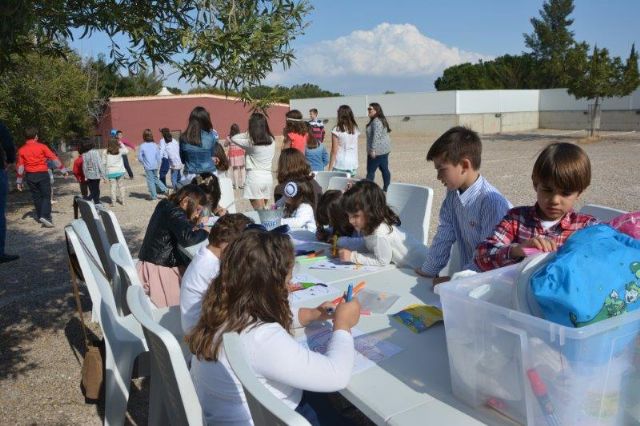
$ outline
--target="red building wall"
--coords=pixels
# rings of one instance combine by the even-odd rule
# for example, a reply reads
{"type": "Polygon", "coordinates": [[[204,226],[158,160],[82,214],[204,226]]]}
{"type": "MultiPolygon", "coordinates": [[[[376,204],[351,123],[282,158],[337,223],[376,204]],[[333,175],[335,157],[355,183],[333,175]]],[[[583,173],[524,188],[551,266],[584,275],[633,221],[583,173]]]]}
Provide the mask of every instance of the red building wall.
{"type": "MultiPolygon", "coordinates": [[[[190,113],[196,106],[202,106],[209,111],[214,126],[222,139],[228,135],[231,124],[236,123],[240,126],[241,131],[246,131],[249,117],[251,113],[250,107],[245,105],[237,99],[205,94],[196,94],[192,95],[156,96],[145,97],[111,98],[104,115],[96,130],[102,138],[102,146],[106,144],[111,129],[119,129],[130,142],[137,145],[142,142],[142,131],[147,128],[152,130],[156,140],[161,139],[160,128],[167,127],[173,131],[185,131],[190,113]]],[[[285,122],[285,113],[289,110],[289,106],[284,104],[274,104],[268,109],[269,127],[274,136],[281,135],[285,122]]]]}

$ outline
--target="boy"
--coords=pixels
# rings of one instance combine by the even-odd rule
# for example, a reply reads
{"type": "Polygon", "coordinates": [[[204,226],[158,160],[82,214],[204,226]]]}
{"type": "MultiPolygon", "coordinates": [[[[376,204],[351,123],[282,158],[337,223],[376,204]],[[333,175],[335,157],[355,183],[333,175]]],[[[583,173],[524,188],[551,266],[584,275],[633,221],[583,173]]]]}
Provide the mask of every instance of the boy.
{"type": "MultiPolygon", "coordinates": [[[[209,244],[201,248],[191,261],[181,280],[180,299],[181,320],[183,332],[189,333],[199,320],[202,302],[208,289],[214,278],[218,275],[220,267],[220,258],[227,245],[240,236],[249,224],[254,222],[244,214],[228,214],[221,217],[212,227],[209,236],[209,244]]],[[[230,267],[241,267],[241,265],[233,265],[230,267]]]]}
{"type": "Polygon", "coordinates": [[[17,187],[19,191],[23,191],[23,180],[26,181],[32,195],[36,213],[36,219],[46,227],[50,228],[54,227],[51,215],[51,186],[49,174],[47,160],[51,160],[60,170],[66,179],[68,172],[57,156],[44,144],[38,141],[38,130],[34,127],[27,127],[25,131],[26,142],[22,147],[18,149],[17,162],[17,187]]]}
{"type": "Polygon", "coordinates": [[[573,209],[575,203],[583,191],[590,185],[591,169],[589,158],[583,150],[576,145],[568,143],[553,143],[546,147],[537,158],[532,173],[533,186],[537,196],[536,205],[513,208],[497,226],[492,235],[478,246],[475,255],[475,263],[482,272],[516,263],[522,260],[526,255],[523,249],[528,248],[546,252],[557,250],[574,231],[599,223],[593,216],[576,213],[573,209]]]}
{"type": "Polygon", "coordinates": [[[477,133],[465,127],[456,126],[450,129],[437,139],[427,153],[427,161],[433,161],[437,173],[437,177],[446,187],[448,191],[440,211],[438,228],[424,263],[416,272],[420,275],[433,278],[433,285],[450,280],[448,276],[438,278],[438,273],[445,267],[449,258],[452,245],[457,241],[460,254],[462,270],[476,269],[473,259],[475,247],[489,235],[511,206],[504,196],[480,174],[482,143],[477,133]]]}
{"type": "Polygon", "coordinates": [[[310,130],[311,135],[319,142],[317,143],[323,143],[325,135],[325,131],[323,122],[318,119],[318,111],[315,107],[309,110],[309,115],[310,119],[308,122],[310,130]]]}
{"type": "Polygon", "coordinates": [[[168,192],[168,188],[159,180],[158,171],[161,161],[161,153],[158,145],[154,142],[152,133],[150,129],[145,129],[143,132],[143,142],[140,146],[138,154],[138,160],[143,166],[145,170],[147,184],[150,194],[150,200],[154,201],[158,199],[157,195],[156,186],[162,194],[166,194],[168,192]]]}

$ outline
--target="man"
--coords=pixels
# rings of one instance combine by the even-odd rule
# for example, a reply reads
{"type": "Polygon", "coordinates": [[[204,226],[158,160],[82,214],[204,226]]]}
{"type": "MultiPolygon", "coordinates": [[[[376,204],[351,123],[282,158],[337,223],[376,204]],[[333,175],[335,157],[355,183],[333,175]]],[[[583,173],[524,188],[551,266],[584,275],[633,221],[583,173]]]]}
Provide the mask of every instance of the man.
{"type": "Polygon", "coordinates": [[[9,131],[4,123],[0,122],[0,263],[5,263],[19,259],[18,255],[5,254],[6,228],[6,208],[8,192],[8,179],[7,170],[9,165],[15,163],[16,157],[15,147],[9,131]]]}

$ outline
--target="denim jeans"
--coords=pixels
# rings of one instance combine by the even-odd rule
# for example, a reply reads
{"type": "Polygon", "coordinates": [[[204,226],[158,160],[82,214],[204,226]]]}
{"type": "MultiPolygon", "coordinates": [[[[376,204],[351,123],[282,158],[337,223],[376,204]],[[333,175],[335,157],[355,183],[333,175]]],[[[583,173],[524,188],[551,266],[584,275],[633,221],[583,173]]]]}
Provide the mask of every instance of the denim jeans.
{"type": "Polygon", "coordinates": [[[180,169],[171,169],[171,177],[172,187],[174,191],[178,189],[178,183],[181,179],[181,174],[180,169]]]}
{"type": "Polygon", "coordinates": [[[5,169],[0,169],[0,256],[4,255],[6,236],[6,209],[8,190],[8,177],[5,169]]]}
{"type": "Polygon", "coordinates": [[[123,163],[124,166],[126,171],[130,178],[131,179],[133,179],[133,173],[130,165],[128,160],[128,156],[125,154],[126,155],[122,155],[123,163]]]}
{"type": "Polygon", "coordinates": [[[391,180],[391,175],[388,166],[388,161],[389,153],[382,155],[375,156],[375,158],[367,157],[367,174],[366,179],[370,181],[374,181],[376,169],[380,169],[383,180],[383,190],[386,192],[391,180]]]}
{"type": "Polygon", "coordinates": [[[35,173],[25,173],[25,181],[30,190],[36,212],[36,219],[44,218],[52,222],[51,211],[51,185],[48,172],[37,172],[35,173]]]}
{"type": "Polygon", "coordinates": [[[162,158],[159,173],[159,178],[162,183],[166,186],[166,175],[168,174],[169,170],[169,162],[168,158],[162,158]]]}
{"type": "Polygon", "coordinates": [[[157,169],[145,169],[146,180],[151,197],[151,199],[157,199],[156,185],[162,194],[163,193],[167,192],[167,187],[158,179],[157,169]]]}
{"type": "Polygon", "coordinates": [[[344,417],[331,403],[327,393],[317,393],[304,390],[301,400],[295,411],[302,415],[312,426],[330,425],[341,426],[353,424],[349,419],[344,417]]]}

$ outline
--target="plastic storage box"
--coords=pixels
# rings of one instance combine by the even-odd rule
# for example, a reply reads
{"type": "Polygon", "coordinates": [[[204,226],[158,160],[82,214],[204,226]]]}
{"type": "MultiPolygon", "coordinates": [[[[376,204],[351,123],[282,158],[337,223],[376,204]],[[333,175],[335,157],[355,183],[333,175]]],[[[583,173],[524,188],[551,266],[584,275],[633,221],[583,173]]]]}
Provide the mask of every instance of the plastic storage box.
{"type": "Polygon", "coordinates": [[[514,287],[521,278],[522,265],[516,265],[439,285],[443,309],[453,393],[461,400],[475,407],[484,406],[492,408],[515,421],[526,425],[618,425],[639,424],[637,418],[640,395],[640,383],[636,375],[638,336],[640,328],[640,310],[629,313],[581,328],[569,328],[514,310],[514,287]]]}

